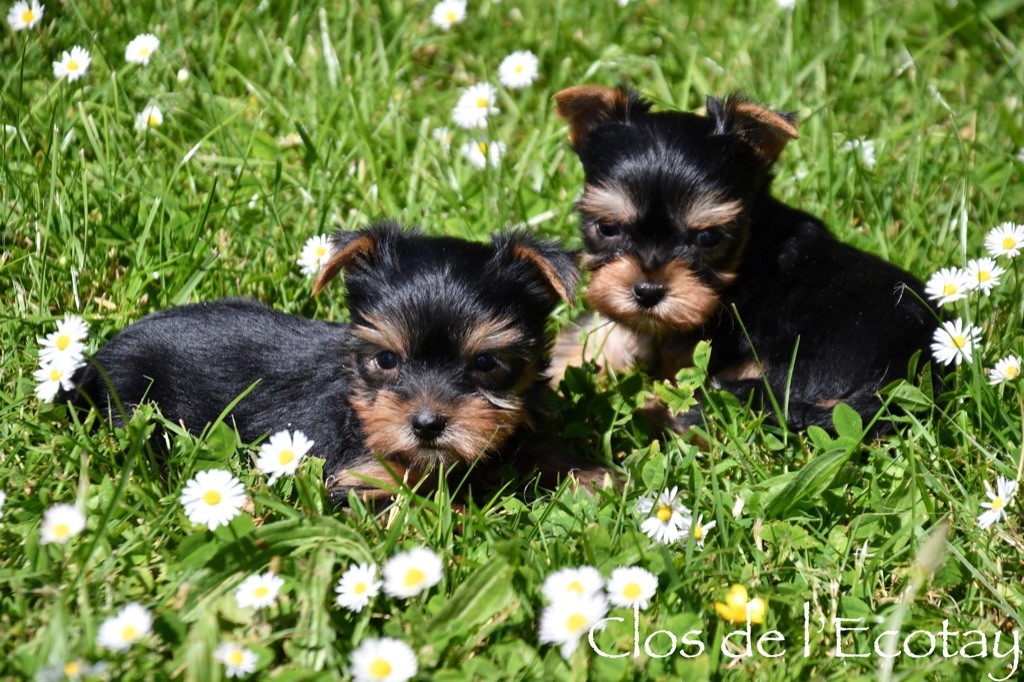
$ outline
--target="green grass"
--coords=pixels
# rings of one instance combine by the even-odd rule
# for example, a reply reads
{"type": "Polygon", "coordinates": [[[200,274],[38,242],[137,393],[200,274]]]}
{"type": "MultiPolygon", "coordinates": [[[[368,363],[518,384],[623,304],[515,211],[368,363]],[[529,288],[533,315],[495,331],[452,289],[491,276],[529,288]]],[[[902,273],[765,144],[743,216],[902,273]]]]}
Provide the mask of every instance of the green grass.
{"type": "MultiPolygon", "coordinates": [[[[350,0],[319,12],[302,2],[234,3],[192,0],[180,3],[52,3],[34,31],[1,33],[0,122],[4,124],[0,165],[0,488],[7,493],[0,530],[0,677],[29,678],[52,661],[107,658],[116,679],[217,679],[222,673],[211,654],[221,639],[241,640],[260,654],[260,675],[283,680],[335,678],[360,640],[383,634],[407,640],[417,652],[422,679],[880,679],[885,664],[872,648],[885,623],[899,623],[900,633],[982,630],[990,656],[895,658],[893,680],[976,679],[1007,676],[1013,660],[992,656],[994,634],[1024,627],[1024,536],[1017,508],[990,532],[976,527],[986,481],[1017,476],[1022,447],[1020,387],[989,388],[982,368],[1021,348],[1024,305],[1019,261],[994,296],[953,311],[985,327],[985,345],[936,398],[905,383],[890,395],[911,410],[893,437],[864,441],[860,423],[839,411],[840,436],[783,432],[724,396],[711,396],[715,416],[703,451],[648,429],[633,414],[655,388],[640,375],[603,379],[575,374],[564,391],[554,422],[574,452],[616,462],[630,478],[625,490],[589,495],[568,488],[530,500],[502,494],[453,513],[445,496],[404,496],[385,514],[334,512],[325,503],[317,461],[303,466],[297,479],[268,488],[226,426],[199,437],[176,434],[169,460],[157,461],[143,444],[157,417],[142,413],[123,431],[77,423],[32,395],[37,342],[67,312],[82,314],[91,324],[90,351],[148,311],[226,296],[253,296],[279,309],[322,319],[345,319],[340,286],[314,300],[294,261],[307,237],[386,214],[430,231],[478,239],[509,224],[529,221],[539,233],[579,246],[572,206],[583,177],[553,110],[552,94],[571,84],[631,82],[663,107],[700,108],[705,95],[740,90],[772,106],[799,112],[801,134],[778,163],[776,195],[824,218],[839,237],[925,277],[936,269],[982,255],[986,230],[1003,221],[1021,222],[1024,70],[1018,3],[799,2],[791,13],[770,2],[617,2],[471,1],[465,22],[444,33],[428,24],[432,3],[350,0]],[[541,581],[554,569],[587,563],[603,571],[635,563],[659,576],[658,596],[640,618],[640,632],[702,630],[704,655],[605,659],[581,649],[568,661],[537,641],[541,581]],[[446,154],[430,133],[449,119],[462,86],[496,79],[501,58],[522,48],[540,56],[542,78],[526,91],[502,91],[488,136],[510,147],[499,169],[477,172],[456,153],[464,132],[446,154]],[[384,559],[415,543],[431,546],[445,558],[446,577],[429,595],[403,602],[381,597],[357,616],[333,607],[333,584],[350,561],[384,559]],[[214,533],[190,525],[176,500],[195,470],[228,467],[247,484],[255,510],[214,533]],[[785,656],[729,659],[719,647],[730,626],[712,608],[734,581],[769,600],[766,625],[785,636],[785,656]],[[640,495],[679,485],[684,503],[718,521],[705,546],[654,547],[640,532],[632,508],[640,495]],[[100,622],[132,599],[154,610],[156,632],[125,655],[105,655],[94,644],[100,622]],[[235,606],[232,589],[250,573],[271,567],[288,581],[278,605],[258,617],[235,606]],[[88,513],[88,529],[66,545],[40,545],[38,524],[48,505],[78,500],[88,513]],[[77,43],[95,58],[87,77],[75,84],[55,83],[49,63],[77,43]],[[131,37],[149,30],[163,42],[148,68],[125,65],[122,51],[131,37]],[[149,102],[159,103],[167,120],[144,136],[133,131],[134,116],[149,102]],[[868,168],[842,145],[856,138],[875,140],[878,164],[868,168]],[[867,657],[837,657],[835,617],[866,619],[841,636],[842,650],[867,657]],[[297,131],[304,142],[294,149],[278,149],[276,138],[297,131]],[[948,528],[948,544],[924,549],[928,535],[948,528]],[[804,650],[804,603],[812,620],[809,648],[804,650]]],[[[629,613],[599,637],[605,650],[630,650],[629,613]]]]}

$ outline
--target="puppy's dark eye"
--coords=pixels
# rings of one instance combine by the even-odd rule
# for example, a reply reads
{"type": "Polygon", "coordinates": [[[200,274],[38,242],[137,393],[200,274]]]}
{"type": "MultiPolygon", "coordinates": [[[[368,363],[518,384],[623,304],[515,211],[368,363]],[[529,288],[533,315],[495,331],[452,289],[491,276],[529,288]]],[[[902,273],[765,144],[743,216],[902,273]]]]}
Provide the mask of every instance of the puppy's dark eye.
{"type": "Polygon", "coordinates": [[[713,229],[706,229],[697,233],[694,238],[694,242],[698,247],[707,249],[715,246],[722,240],[722,235],[720,231],[713,229]]]}
{"type": "Polygon", "coordinates": [[[622,231],[622,225],[618,222],[613,222],[599,221],[597,224],[598,231],[604,236],[609,238],[619,236],[622,231]]]}
{"type": "Polygon", "coordinates": [[[384,350],[377,353],[372,359],[379,369],[384,370],[391,370],[398,366],[398,356],[393,352],[384,350]]]}
{"type": "Polygon", "coordinates": [[[488,372],[494,369],[497,365],[497,359],[491,354],[487,353],[483,353],[475,356],[472,361],[472,366],[474,370],[481,372],[488,372]]]}

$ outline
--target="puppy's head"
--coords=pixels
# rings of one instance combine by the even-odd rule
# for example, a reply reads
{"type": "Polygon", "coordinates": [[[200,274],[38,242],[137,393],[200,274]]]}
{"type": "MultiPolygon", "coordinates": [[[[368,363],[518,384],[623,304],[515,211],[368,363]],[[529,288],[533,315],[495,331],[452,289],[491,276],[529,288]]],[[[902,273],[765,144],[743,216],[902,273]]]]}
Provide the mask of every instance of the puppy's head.
{"type": "Polygon", "coordinates": [[[529,396],[543,382],[549,359],[549,342],[545,332],[547,317],[561,299],[572,300],[580,276],[574,255],[519,231],[496,235],[488,245],[446,237],[429,237],[386,221],[357,232],[339,232],[333,239],[331,256],[314,287],[318,291],[342,269],[345,273],[352,337],[350,364],[353,392],[351,402],[363,426],[369,450],[418,471],[436,464],[470,463],[499,449],[529,418],[529,396]]]}
{"type": "Polygon", "coordinates": [[[555,94],[557,113],[570,124],[570,140],[583,165],[586,184],[577,208],[581,215],[588,268],[594,271],[586,293],[596,310],[636,331],[657,334],[694,331],[709,321],[719,310],[722,292],[733,281],[748,241],[752,206],[769,184],[772,166],[788,140],[797,137],[793,116],[774,112],[734,96],[724,101],[709,97],[706,117],[682,112],[651,112],[649,103],[622,87],[576,86],[555,94]]]}

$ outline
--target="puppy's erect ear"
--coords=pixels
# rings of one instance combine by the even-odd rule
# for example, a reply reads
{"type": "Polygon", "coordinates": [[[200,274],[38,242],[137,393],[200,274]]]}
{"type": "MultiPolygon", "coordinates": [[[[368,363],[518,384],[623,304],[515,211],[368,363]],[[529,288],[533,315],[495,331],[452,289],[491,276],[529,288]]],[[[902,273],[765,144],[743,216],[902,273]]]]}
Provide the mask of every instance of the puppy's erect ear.
{"type": "Polygon", "coordinates": [[[404,232],[398,224],[391,221],[382,221],[361,230],[352,232],[339,229],[330,240],[331,255],[321,270],[313,287],[313,296],[317,295],[338,273],[358,262],[364,262],[373,259],[382,245],[404,232]]]}
{"type": "Polygon", "coordinates": [[[594,85],[581,85],[564,89],[554,95],[557,115],[567,121],[570,126],[569,136],[571,144],[575,146],[588,132],[601,123],[613,120],[628,121],[631,114],[642,113],[650,108],[650,104],[623,86],[612,88],[594,85]]]}
{"type": "Polygon", "coordinates": [[[525,262],[543,277],[548,286],[563,300],[574,306],[576,299],[576,290],[580,280],[579,254],[562,249],[555,243],[540,239],[520,230],[517,230],[495,236],[493,240],[499,253],[505,252],[510,259],[525,262]]]}
{"type": "Polygon", "coordinates": [[[707,114],[715,124],[715,134],[734,134],[748,143],[762,161],[769,165],[774,163],[789,140],[798,138],[795,115],[791,113],[776,112],[748,101],[738,94],[733,94],[726,101],[712,97],[707,97],[707,114]]]}

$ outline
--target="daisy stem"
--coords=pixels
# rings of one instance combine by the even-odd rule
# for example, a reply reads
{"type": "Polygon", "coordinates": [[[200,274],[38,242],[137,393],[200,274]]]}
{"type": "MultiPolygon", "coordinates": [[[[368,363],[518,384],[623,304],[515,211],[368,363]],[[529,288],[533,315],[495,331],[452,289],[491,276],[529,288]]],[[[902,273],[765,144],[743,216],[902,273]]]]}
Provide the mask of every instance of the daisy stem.
{"type": "Polygon", "coordinates": [[[1016,481],[1020,483],[1023,473],[1024,475],[1024,394],[1022,394],[1022,390],[1020,382],[1018,382],[1017,389],[1017,394],[1021,417],[1021,427],[1022,431],[1021,450],[1018,459],[1018,464],[1016,477],[1016,481]]]}

